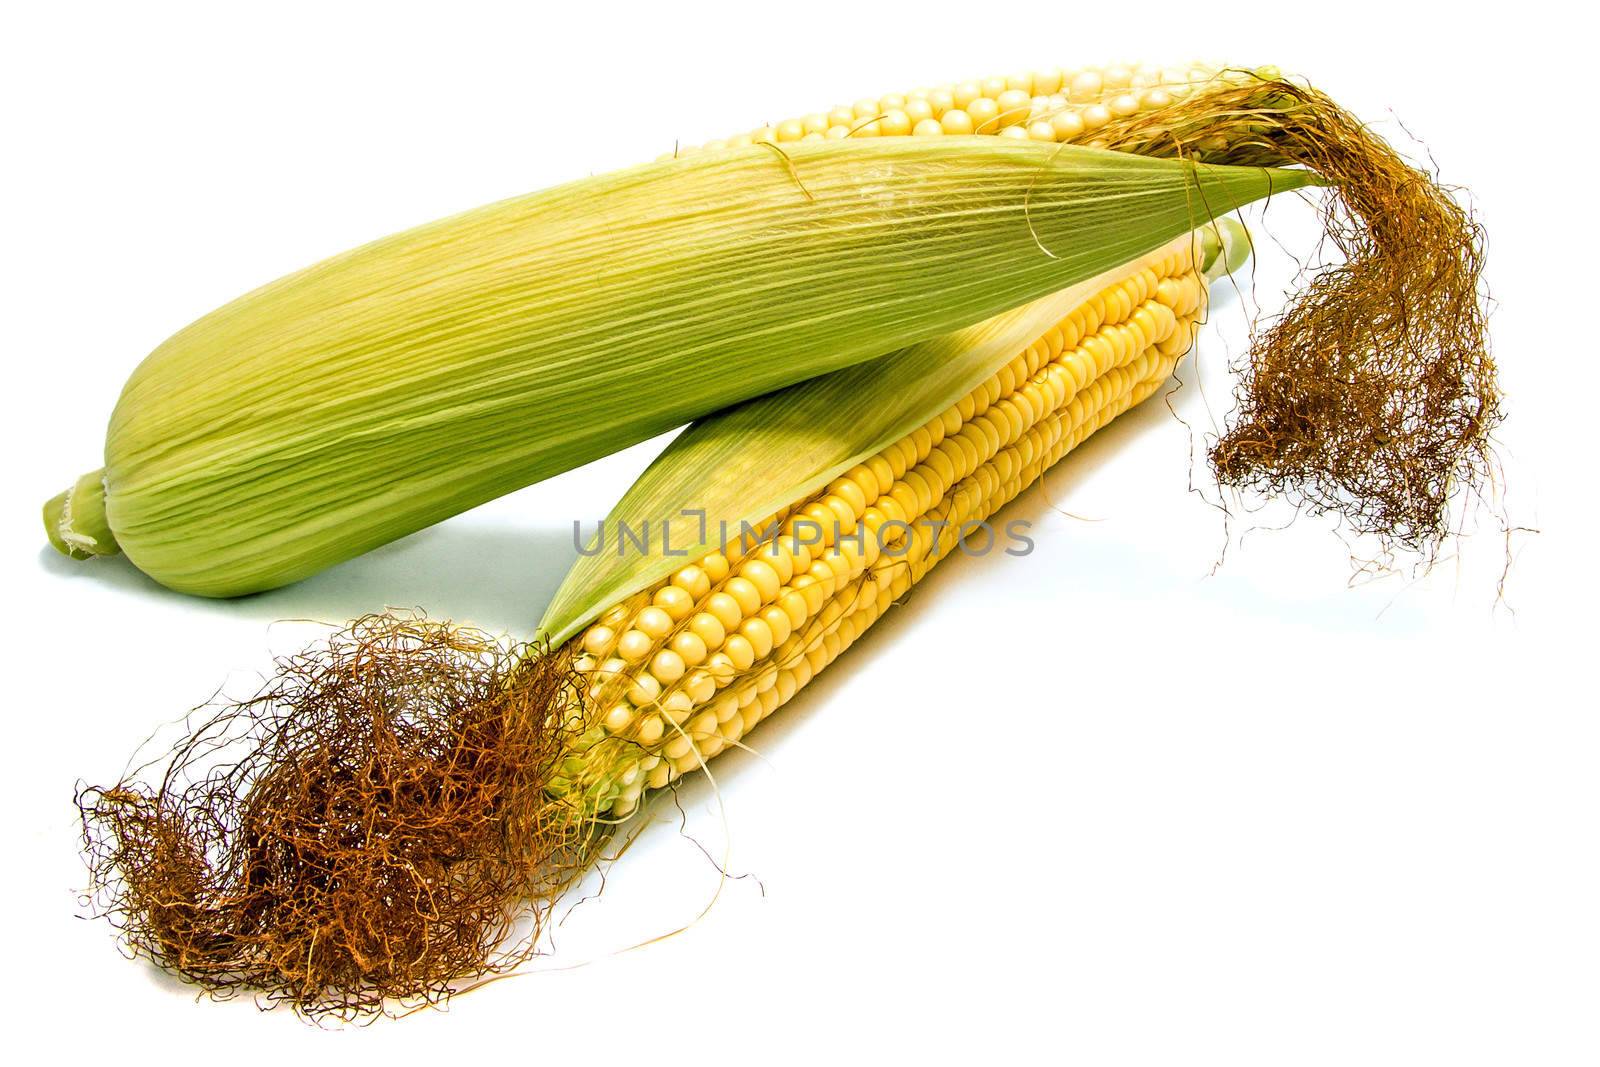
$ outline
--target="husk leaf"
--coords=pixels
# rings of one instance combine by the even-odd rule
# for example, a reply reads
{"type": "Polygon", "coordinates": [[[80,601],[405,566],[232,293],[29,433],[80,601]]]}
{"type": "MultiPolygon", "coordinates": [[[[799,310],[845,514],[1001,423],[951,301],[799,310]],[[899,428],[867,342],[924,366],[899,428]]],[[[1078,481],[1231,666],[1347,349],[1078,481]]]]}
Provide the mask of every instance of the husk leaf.
{"type": "Polygon", "coordinates": [[[102,517],[71,512],[74,521],[104,525],[139,569],[176,590],[227,596],[283,585],[503,494],[759,394],[951,332],[1099,273],[1186,232],[1210,215],[1315,179],[1301,172],[1219,167],[984,137],[759,146],[649,164],[482,208],[370,244],[264,287],[206,316],[161,345],[130,378],[112,419],[106,446],[102,517]]]}

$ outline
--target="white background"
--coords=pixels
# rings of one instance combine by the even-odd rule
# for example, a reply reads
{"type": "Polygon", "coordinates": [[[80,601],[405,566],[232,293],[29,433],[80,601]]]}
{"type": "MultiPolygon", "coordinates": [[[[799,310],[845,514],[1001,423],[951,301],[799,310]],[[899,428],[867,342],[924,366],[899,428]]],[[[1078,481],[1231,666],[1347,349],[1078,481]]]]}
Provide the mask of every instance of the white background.
{"type": "MultiPolygon", "coordinates": [[[[717,1062],[891,1056],[1128,1064],[1574,1064],[1600,1061],[1600,736],[1592,694],[1595,379],[1592,85],[1576,30],[1539,5],[1333,5],[924,3],[524,8],[41,4],[7,9],[0,31],[4,493],[4,945],[6,1037],[86,1062],[518,1061],[717,1062]],[[449,1011],[332,1035],[243,1003],[217,1005],[118,955],[104,924],[78,920],[73,783],[112,778],[151,729],[226,686],[242,695],[273,654],[293,651],[328,623],[391,603],[517,633],[532,627],[571,556],[570,520],[597,518],[651,455],[647,446],[493,504],[295,587],[233,603],[192,601],[160,590],[119,560],[72,566],[44,547],[36,506],[98,460],[105,421],[127,371],[167,333],[242,291],[346,246],[456,210],[867,94],[1036,65],[1200,56],[1302,71],[1398,140],[1397,116],[1427,145],[1447,181],[1468,186],[1489,232],[1494,339],[1511,413],[1501,435],[1508,513],[1522,526],[1503,604],[1495,596],[1505,545],[1490,519],[1432,574],[1347,588],[1351,564],[1327,521],[1238,535],[1286,517],[1270,510],[1232,525],[1189,487],[1190,435],[1157,401],[1123,419],[1011,508],[1035,524],[1036,554],[950,563],[752,740],[765,759],[733,755],[716,762],[721,792],[687,790],[688,834],[739,873],[691,930],[647,949],[628,946],[693,921],[718,890],[717,871],[666,815],[562,929],[557,953],[528,975],[461,997],[449,1011]]],[[[1198,350],[1211,412],[1191,381],[1172,402],[1197,427],[1221,418],[1250,303],[1221,300],[1198,350]]],[[[1268,246],[1254,280],[1257,302],[1270,313],[1294,263],[1268,246]]],[[[1303,254],[1308,209],[1287,201],[1268,214],[1270,232],[1303,254]]]]}

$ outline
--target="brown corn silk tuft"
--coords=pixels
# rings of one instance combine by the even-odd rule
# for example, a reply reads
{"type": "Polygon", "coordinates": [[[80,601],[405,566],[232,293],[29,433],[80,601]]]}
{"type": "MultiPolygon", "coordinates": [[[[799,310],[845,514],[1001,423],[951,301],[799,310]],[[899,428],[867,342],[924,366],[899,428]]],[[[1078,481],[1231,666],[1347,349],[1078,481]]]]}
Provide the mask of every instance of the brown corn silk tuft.
{"type": "MultiPolygon", "coordinates": [[[[577,740],[568,724],[590,719],[571,666],[573,648],[512,648],[487,635],[415,618],[371,616],[287,662],[258,698],[217,711],[180,746],[154,789],[129,781],[79,794],[96,898],[134,951],[222,996],[250,990],[311,1015],[364,1016],[400,1005],[441,1001],[473,979],[510,969],[531,956],[551,900],[595,859],[610,827],[543,789],[577,740]]],[[[1345,261],[1318,274],[1288,312],[1256,337],[1238,390],[1239,418],[1211,451],[1219,479],[1344,514],[1355,527],[1402,546],[1430,549],[1444,536],[1453,490],[1485,481],[1500,401],[1485,340],[1480,228],[1449,194],[1321,93],[1288,81],[1235,71],[1162,109],[1112,120],[1097,143],[1117,150],[1243,164],[1307,166],[1334,183],[1324,211],[1327,236],[1345,261]]]]}
{"type": "Polygon", "coordinates": [[[355,1016],[446,996],[458,983],[515,966],[531,955],[544,910],[519,908],[520,901],[551,901],[568,878],[587,867],[597,830],[570,820],[543,794],[544,775],[568,743],[547,713],[572,680],[565,655],[512,647],[485,634],[411,617],[372,616],[357,621],[319,646],[278,663],[275,676],[254,699],[214,709],[174,752],[155,789],[128,782],[79,794],[93,892],[131,949],[204,988],[226,995],[249,989],[312,1014],[355,1016]]]}
{"type": "Polygon", "coordinates": [[[1429,175],[1407,164],[1392,148],[1323,93],[1291,81],[1230,70],[1220,84],[1157,111],[1115,120],[1099,134],[1107,148],[1143,154],[1188,156],[1240,165],[1303,165],[1331,181],[1322,213],[1326,238],[1344,261],[1321,269],[1283,315],[1257,334],[1240,377],[1234,422],[1210,451],[1220,481],[1344,516],[1356,531],[1431,557],[1450,529],[1451,503],[1458,489],[1478,490],[1490,482],[1494,468],[1490,437],[1501,416],[1499,388],[1487,341],[1481,228],[1469,212],[1429,175]]]}

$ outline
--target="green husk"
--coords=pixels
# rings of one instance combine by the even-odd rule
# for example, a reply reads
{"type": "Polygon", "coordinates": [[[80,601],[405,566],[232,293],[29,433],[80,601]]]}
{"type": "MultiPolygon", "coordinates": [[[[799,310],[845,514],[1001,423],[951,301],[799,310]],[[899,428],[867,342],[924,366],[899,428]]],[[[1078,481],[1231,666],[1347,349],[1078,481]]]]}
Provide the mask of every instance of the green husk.
{"type": "MultiPolygon", "coordinates": [[[[677,436],[625,493],[598,528],[551,601],[538,630],[556,644],[568,639],[605,609],[748,530],[757,529],[762,519],[806,496],[950,407],[1093,294],[1144,267],[1142,256],[1085,281],[972,326],[903,349],[881,359],[814,378],[697,420],[677,436]]],[[[1239,268],[1250,252],[1243,225],[1224,218],[1194,233],[1197,257],[1210,278],[1239,268]]]]}
{"type": "Polygon", "coordinates": [[[115,539],[107,523],[103,504],[104,488],[104,470],[97,470],[81,476],[71,488],[47,502],[44,511],[46,529],[53,548],[74,559],[88,559],[96,555],[113,554],[116,550],[115,539]]]}
{"type": "Polygon", "coordinates": [[[54,543],[74,547],[87,535],[94,554],[119,549],[156,580],[181,591],[220,597],[280,586],[505,493],[751,397],[961,329],[1119,265],[1242,203],[1319,181],[1307,172],[1221,167],[986,137],[870,140],[741,149],[646,165],[503,202],[375,242],[264,287],[204,317],[162,344],[133,374],[110,421],[100,493],[80,494],[86,507],[46,507],[54,543]]]}

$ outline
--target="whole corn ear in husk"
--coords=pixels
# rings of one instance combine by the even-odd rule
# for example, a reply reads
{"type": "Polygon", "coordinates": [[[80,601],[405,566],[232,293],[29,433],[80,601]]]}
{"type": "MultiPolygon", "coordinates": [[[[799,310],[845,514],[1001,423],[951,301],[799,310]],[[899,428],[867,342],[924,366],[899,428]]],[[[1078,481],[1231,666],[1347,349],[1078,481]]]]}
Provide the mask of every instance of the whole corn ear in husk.
{"type": "Polygon", "coordinates": [[[46,526],[56,547],[76,556],[120,551],[149,576],[179,591],[222,597],[281,585],[532,482],[602,456],[740,400],[968,325],[1108,269],[1240,204],[1316,181],[1309,173],[1234,169],[978,137],[933,141],[903,138],[741,148],[645,165],[480,209],[370,244],[264,287],[206,316],[163,343],[132,375],[110,420],[103,467],[46,506],[46,526]]]}

